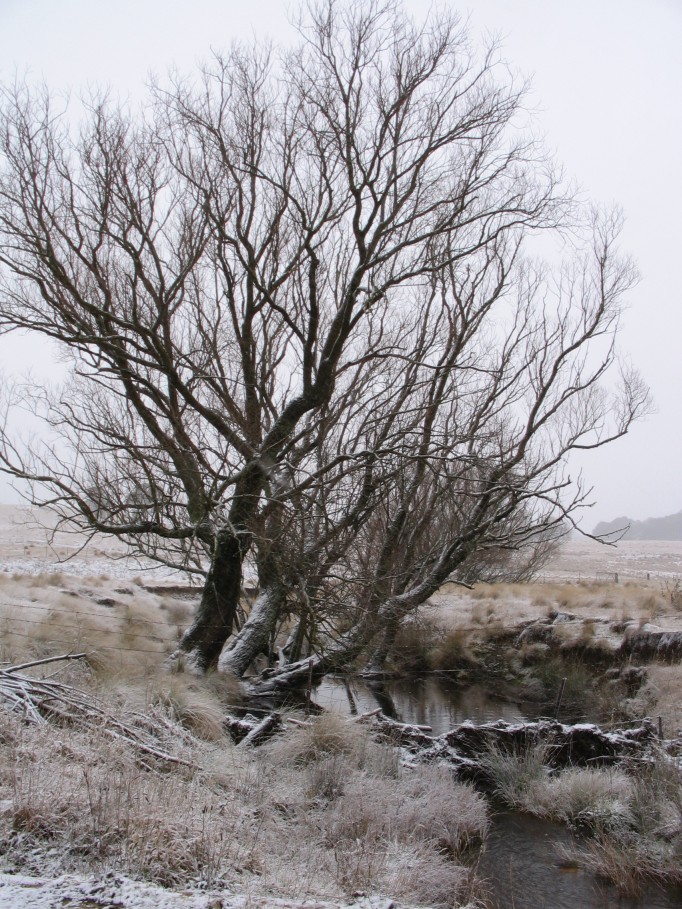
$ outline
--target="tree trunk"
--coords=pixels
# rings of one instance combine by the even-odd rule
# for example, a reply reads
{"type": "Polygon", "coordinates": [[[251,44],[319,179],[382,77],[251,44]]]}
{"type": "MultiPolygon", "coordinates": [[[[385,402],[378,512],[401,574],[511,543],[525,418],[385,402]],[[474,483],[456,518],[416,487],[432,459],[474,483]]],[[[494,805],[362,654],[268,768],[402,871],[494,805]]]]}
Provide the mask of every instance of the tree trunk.
{"type": "Polygon", "coordinates": [[[363,672],[368,676],[383,674],[386,660],[394,644],[401,622],[401,616],[394,614],[387,621],[386,625],[381,634],[378,644],[374,649],[363,672]]]}
{"type": "Polygon", "coordinates": [[[202,593],[202,597],[194,621],[184,634],[179,647],[180,652],[186,653],[194,669],[204,672],[216,664],[223,648],[232,631],[241,593],[242,569],[242,550],[239,539],[230,526],[224,526],[217,531],[211,564],[202,593]]]}
{"type": "Polygon", "coordinates": [[[230,672],[241,677],[260,653],[268,653],[271,631],[284,599],[284,591],[277,583],[262,589],[245,624],[240,631],[223,651],[218,662],[219,671],[230,672]]]}

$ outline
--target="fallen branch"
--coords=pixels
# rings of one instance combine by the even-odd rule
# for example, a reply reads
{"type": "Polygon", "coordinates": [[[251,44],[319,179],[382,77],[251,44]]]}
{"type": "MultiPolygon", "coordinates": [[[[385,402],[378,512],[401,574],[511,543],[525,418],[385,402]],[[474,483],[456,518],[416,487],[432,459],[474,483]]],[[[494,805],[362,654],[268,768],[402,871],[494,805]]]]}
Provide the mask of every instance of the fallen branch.
{"type": "MultiPolygon", "coordinates": [[[[41,725],[55,719],[89,730],[96,728],[112,739],[125,742],[145,756],[165,763],[193,767],[193,763],[165,752],[147,717],[144,730],[135,724],[122,721],[104,709],[96,700],[79,689],[51,679],[37,679],[21,674],[21,670],[64,660],[81,659],[86,654],[68,654],[0,669],[0,697],[6,701],[13,712],[21,714],[26,721],[41,725]]],[[[142,761],[152,770],[154,765],[142,761]]]]}
{"type": "Polygon", "coordinates": [[[271,736],[281,725],[281,716],[277,713],[272,713],[267,716],[249,732],[240,744],[255,746],[262,743],[265,739],[271,736]]]}
{"type": "Polygon", "coordinates": [[[87,657],[87,653],[80,653],[74,654],[70,653],[68,654],[36,660],[21,664],[10,666],[6,669],[0,671],[10,673],[14,673],[38,666],[56,662],[83,659],[87,657]]]}

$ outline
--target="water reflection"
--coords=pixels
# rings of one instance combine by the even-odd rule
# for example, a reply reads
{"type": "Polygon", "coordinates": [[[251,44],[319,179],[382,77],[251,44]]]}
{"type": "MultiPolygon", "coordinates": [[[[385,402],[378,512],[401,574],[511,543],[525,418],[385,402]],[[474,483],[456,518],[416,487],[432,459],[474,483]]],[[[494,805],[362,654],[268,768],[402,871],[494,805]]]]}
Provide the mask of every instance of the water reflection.
{"type": "Polygon", "coordinates": [[[480,723],[501,719],[516,722],[537,716],[538,706],[519,704],[493,696],[483,687],[474,685],[462,690],[447,685],[437,678],[398,680],[382,683],[326,677],[313,692],[314,701],[324,708],[346,713],[359,713],[368,712],[380,707],[385,714],[403,722],[431,726],[435,735],[446,732],[454,726],[467,720],[480,723]]]}

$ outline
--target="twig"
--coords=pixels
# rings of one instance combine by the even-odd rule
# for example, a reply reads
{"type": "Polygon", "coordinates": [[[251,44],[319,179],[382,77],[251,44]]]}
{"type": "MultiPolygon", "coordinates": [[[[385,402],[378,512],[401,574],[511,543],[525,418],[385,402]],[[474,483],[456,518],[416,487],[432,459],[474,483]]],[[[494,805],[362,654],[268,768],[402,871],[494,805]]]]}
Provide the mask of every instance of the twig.
{"type": "Polygon", "coordinates": [[[0,669],[1,673],[13,673],[37,666],[60,661],[82,659],[87,657],[86,653],[70,654],[46,658],[29,662],[22,664],[10,666],[6,669],[0,669]]]}
{"type": "Polygon", "coordinates": [[[53,680],[36,679],[19,674],[19,670],[57,661],[82,658],[86,654],[69,654],[64,656],[41,660],[0,670],[0,694],[10,705],[10,709],[22,712],[26,719],[38,724],[44,724],[48,717],[55,717],[88,728],[96,725],[105,735],[117,740],[123,740],[141,752],[158,760],[192,768],[195,764],[161,750],[152,736],[156,730],[151,719],[147,717],[138,717],[138,722],[143,718],[147,729],[143,730],[116,718],[77,688],[53,680]]]}

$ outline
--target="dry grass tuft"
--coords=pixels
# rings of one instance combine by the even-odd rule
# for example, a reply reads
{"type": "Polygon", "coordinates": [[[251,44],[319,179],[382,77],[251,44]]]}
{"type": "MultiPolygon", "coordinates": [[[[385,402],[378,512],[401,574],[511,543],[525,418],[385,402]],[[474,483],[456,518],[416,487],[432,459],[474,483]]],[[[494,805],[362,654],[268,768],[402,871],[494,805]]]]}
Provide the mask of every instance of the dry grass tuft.
{"type": "Polygon", "coordinates": [[[507,806],[538,816],[570,824],[589,834],[572,857],[631,896],[639,895],[646,880],[682,885],[682,770],[666,755],[661,753],[656,760],[632,768],[632,774],[608,769],[569,769],[557,774],[549,774],[542,749],[534,748],[517,754],[492,748],[486,759],[486,767],[494,780],[496,794],[507,806]]]}
{"type": "Polygon", "coordinates": [[[646,681],[637,694],[628,704],[631,714],[636,717],[643,716],[661,717],[666,737],[682,736],[682,664],[664,665],[654,663],[646,667],[646,681]]]}
{"type": "Polygon", "coordinates": [[[493,745],[481,761],[481,765],[493,782],[495,796],[504,804],[509,807],[532,813],[536,803],[535,795],[539,787],[545,783],[549,774],[547,766],[547,753],[544,745],[537,746],[518,752],[506,750],[493,745]]]}
{"type": "Polygon", "coordinates": [[[311,720],[308,726],[297,727],[286,736],[276,740],[266,749],[274,761],[292,765],[305,765],[335,755],[352,753],[365,744],[366,738],[361,728],[355,724],[351,726],[340,716],[334,713],[325,713],[311,720]]]}
{"type": "Polygon", "coordinates": [[[172,721],[175,721],[201,739],[211,742],[221,742],[225,737],[224,719],[225,709],[216,693],[212,691],[199,679],[181,674],[166,674],[157,674],[153,681],[150,692],[150,704],[154,707],[161,707],[172,721]]]}

